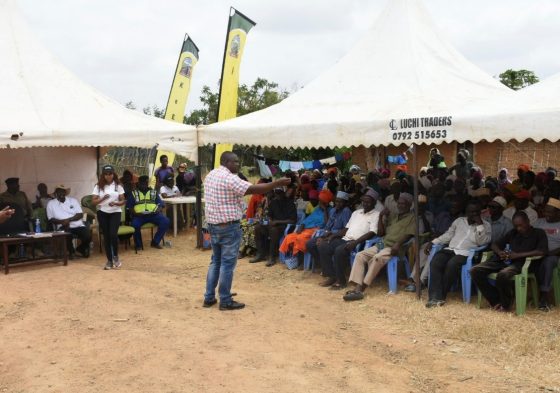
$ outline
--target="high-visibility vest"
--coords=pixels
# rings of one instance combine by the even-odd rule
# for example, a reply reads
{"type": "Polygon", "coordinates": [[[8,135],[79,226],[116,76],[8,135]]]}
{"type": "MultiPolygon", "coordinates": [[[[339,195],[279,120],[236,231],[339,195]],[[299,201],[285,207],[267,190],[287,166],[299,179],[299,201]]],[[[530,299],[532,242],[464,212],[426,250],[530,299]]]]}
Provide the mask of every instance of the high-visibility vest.
{"type": "Polygon", "coordinates": [[[145,193],[140,192],[142,191],[137,190],[133,190],[132,192],[135,202],[134,211],[141,214],[147,212],[153,213],[157,210],[158,206],[156,202],[157,192],[154,190],[150,189],[145,193]]]}

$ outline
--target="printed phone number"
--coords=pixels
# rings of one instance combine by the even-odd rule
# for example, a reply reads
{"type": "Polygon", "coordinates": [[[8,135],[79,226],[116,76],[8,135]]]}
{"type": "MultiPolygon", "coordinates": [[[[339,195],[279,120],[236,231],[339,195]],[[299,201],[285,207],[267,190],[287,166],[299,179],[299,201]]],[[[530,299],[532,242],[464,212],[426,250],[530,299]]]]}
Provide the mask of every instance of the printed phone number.
{"type": "Polygon", "coordinates": [[[431,131],[417,131],[411,132],[413,131],[403,132],[392,132],[392,139],[396,141],[401,140],[424,139],[428,140],[433,139],[439,139],[447,137],[447,130],[435,130],[431,131]]]}

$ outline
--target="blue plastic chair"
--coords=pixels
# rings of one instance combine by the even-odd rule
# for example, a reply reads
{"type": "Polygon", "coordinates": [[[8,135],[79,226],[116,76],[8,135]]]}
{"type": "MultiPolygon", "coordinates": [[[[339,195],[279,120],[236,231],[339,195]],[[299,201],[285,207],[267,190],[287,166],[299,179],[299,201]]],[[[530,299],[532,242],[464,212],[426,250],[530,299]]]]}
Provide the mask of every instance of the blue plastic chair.
{"type": "MultiPolygon", "coordinates": [[[[304,271],[313,270],[315,264],[311,254],[307,251],[304,255],[304,271]]],[[[319,229],[313,234],[312,238],[317,238],[321,236],[325,233],[325,231],[321,229],[319,229]]]]}
{"type": "MultiPolygon", "coordinates": [[[[472,286],[472,282],[470,274],[470,271],[473,265],[473,261],[476,254],[485,250],[486,250],[488,245],[484,245],[474,248],[470,249],[469,252],[466,263],[462,266],[461,275],[461,282],[462,290],[463,302],[469,304],[471,300],[472,286]]],[[[433,245],[433,246],[428,259],[429,266],[434,255],[444,247],[444,245],[433,245]]],[[[428,274],[428,288],[430,284],[430,274],[428,274]]]]}
{"type": "Polygon", "coordinates": [[[352,252],[351,251],[350,258],[350,264],[352,268],[357,253],[363,250],[371,247],[374,245],[379,244],[383,241],[381,237],[375,237],[373,238],[368,240],[363,243],[358,244],[352,252]]]}
{"type": "MultiPolygon", "coordinates": [[[[387,264],[387,276],[389,288],[390,293],[396,294],[398,290],[398,281],[397,283],[398,275],[398,265],[399,261],[403,262],[405,269],[407,278],[411,273],[410,267],[410,263],[407,256],[405,251],[404,255],[392,256],[387,264]]],[[[412,238],[403,245],[406,250],[414,243],[414,238],[412,238]]]]}

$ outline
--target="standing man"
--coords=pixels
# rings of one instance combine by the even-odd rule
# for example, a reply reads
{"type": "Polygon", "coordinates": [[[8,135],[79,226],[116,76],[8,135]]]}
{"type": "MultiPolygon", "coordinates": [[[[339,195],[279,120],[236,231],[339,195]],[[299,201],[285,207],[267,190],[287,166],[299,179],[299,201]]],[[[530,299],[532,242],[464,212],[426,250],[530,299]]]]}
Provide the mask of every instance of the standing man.
{"type": "Polygon", "coordinates": [[[7,187],[7,191],[0,194],[0,202],[4,203],[11,206],[18,205],[22,208],[25,214],[25,219],[31,219],[33,211],[31,203],[28,198],[26,194],[22,191],[20,191],[19,178],[8,178],[5,182],[7,187]]]}
{"type": "Polygon", "coordinates": [[[240,220],[243,216],[242,203],[244,195],[255,194],[264,194],[277,187],[290,185],[291,179],[283,178],[272,182],[253,185],[237,176],[239,168],[239,160],[236,154],[228,151],[223,153],[220,158],[220,167],[213,170],[207,175],[204,182],[205,198],[205,213],[211,238],[212,250],[212,257],[208,271],[203,306],[210,307],[216,304],[215,290],[219,283],[220,310],[234,310],[244,308],[245,304],[237,302],[232,299],[231,290],[233,275],[237,260],[241,236],[240,220]]]}

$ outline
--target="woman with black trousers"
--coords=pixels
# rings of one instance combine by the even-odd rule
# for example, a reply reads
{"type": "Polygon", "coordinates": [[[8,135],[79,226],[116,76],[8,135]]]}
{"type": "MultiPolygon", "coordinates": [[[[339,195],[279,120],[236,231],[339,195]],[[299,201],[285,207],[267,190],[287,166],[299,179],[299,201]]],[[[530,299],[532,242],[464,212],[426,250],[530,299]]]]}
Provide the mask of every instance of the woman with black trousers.
{"type": "Polygon", "coordinates": [[[97,216],[100,231],[103,233],[104,243],[107,258],[107,262],[104,269],[108,270],[121,267],[122,263],[119,259],[118,254],[118,230],[121,220],[121,211],[122,207],[126,202],[124,196],[124,190],[116,174],[112,165],[105,165],[99,178],[98,182],[95,186],[92,193],[92,204],[97,206],[97,216]]]}

